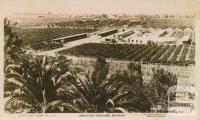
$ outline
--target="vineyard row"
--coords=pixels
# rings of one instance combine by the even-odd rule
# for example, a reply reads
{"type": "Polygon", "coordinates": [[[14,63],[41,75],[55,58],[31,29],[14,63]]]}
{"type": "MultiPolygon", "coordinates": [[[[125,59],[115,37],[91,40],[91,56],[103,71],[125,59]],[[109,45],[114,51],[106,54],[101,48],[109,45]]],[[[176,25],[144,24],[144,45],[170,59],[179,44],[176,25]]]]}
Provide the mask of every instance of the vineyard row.
{"type": "Polygon", "coordinates": [[[169,64],[186,65],[190,64],[194,64],[194,55],[195,57],[194,45],[149,45],[129,44],[113,44],[93,43],[89,43],[85,44],[61,51],[60,53],[78,56],[84,56],[91,57],[102,56],[106,58],[110,58],[122,60],[130,60],[138,62],[147,63],[154,63],[169,64]],[[188,58],[185,56],[189,56],[189,59],[185,59],[188,58]]]}

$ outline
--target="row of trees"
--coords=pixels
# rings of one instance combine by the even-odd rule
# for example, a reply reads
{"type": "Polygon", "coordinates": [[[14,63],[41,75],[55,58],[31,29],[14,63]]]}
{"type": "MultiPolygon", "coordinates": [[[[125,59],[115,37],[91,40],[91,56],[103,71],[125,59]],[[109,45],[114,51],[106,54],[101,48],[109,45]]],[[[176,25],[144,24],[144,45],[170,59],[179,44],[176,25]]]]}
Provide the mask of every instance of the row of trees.
{"type": "Polygon", "coordinates": [[[138,23],[137,21],[135,22],[136,21],[133,22],[129,20],[117,19],[95,19],[85,18],[87,19],[83,19],[71,21],[61,22],[56,23],[54,24],[60,27],[86,27],[86,26],[90,28],[96,29],[100,29],[104,27],[118,27],[126,25],[133,26],[137,26],[135,25],[142,23],[139,21],[138,23]]]}
{"type": "Polygon", "coordinates": [[[166,61],[168,60],[172,52],[176,49],[176,45],[171,45],[164,55],[160,58],[161,62],[166,61]]]}
{"type": "Polygon", "coordinates": [[[179,28],[183,29],[188,28],[192,28],[194,27],[194,23],[192,18],[182,19],[166,18],[168,19],[162,18],[154,18],[146,16],[147,17],[137,17],[140,19],[132,19],[127,17],[125,20],[123,16],[122,20],[121,18],[116,19],[104,18],[96,18],[98,19],[88,18],[82,19],[70,21],[60,22],[55,23],[56,26],[64,27],[68,26],[77,27],[82,27],[87,26],[92,27],[96,29],[108,26],[113,27],[117,27],[127,25],[130,27],[133,27],[137,25],[141,25],[145,28],[169,28],[167,27],[175,28],[179,28]]]}
{"type": "Polygon", "coordinates": [[[40,50],[45,51],[54,49],[63,47],[63,43],[50,42],[46,43],[48,42],[36,42],[38,43],[31,44],[30,47],[35,50],[40,50]]]}
{"type": "Polygon", "coordinates": [[[158,19],[150,18],[146,18],[141,20],[142,22],[142,26],[145,28],[151,28],[149,27],[156,28],[162,28],[164,29],[169,27],[174,28],[178,28],[182,29],[189,28],[194,28],[194,20],[189,18],[190,19],[172,19],[174,18],[170,19],[158,19]]]}
{"type": "Polygon", "coordinates": [[[170,47],[170,45],[167,45],[163,47],[157,52],[157,54],[152,57],[150,61],[151,62],[155,63],[159,63],[162,61],[159,60],[162,56],[170,47]]]}
{"type": "MultiPolygon", "coordinates": [[[[159,45],[161,46],[156,47],[152,50],[148,51],[150,52],[148,53],[147,54],[144,58],[143,60],[145,63],[150,62],[151,62],[151,59],[153,56],[158,54],[158,50],[159,51],[162,49],[163,45],[159,45]]],[[[154,61],[153,60],[153,62],[154,62],[154,61]]]]}
{"type": "MultiPolygon", "coordinates": [[[[86,44],[74,47],[73,48],[62,51],[59,53],[65,54],[69,54],[77,56],[92,56],[90,57],[99,56],[103,56],[106,58],[112,58],[122,60],[132,60],[137,62],[150,63],[173,64],[180,65],[191,64],[195,61],[189,61],[193,59],[186,60],[186,55],[189,54],[195,54],[192,52],[188,52],[188,45],[153,45],[149,44],[145,45],[133,44],[113,44],[93,43],[89,43],[87,44],[86,44]],[[183,46],[184,47],[183,52],[181,51],[183,46]]],[[[191,46],[191,48],[193,47],[195,46],[191,46]]]]}
{"type": "MultiPolygon", "coordinates": [[[[60,28],[50,28],[52,29],[46,28],[29,28],[27,29],[16,29],[16,31],[20,36],[21,40],[24,46],[25,45],[30,45],[31,48],[35,50],[39,50],[37,49],[44,50],[50,50],[52,47],[52,50],[54,45],[51,44],[54,44],[52,40],[53,39],[61,37],[66,37],[72,35],[83,33],[85,33],[90,32],[88,33],[95,31],[92,29],[78,29],[60,28]]],[[[63,46],[60,44],[55,44],[58,46],[55,48],[63,46]]]]}
{"type": "MultiPolygon", "coordinates": [[[[4,91],[4,96],[6,100],[5,107],[5,111],[12,113],[19,113],[23,112],[34,113],[49,112],[53,113],[58,112],[128,112],[150,112],[151,107],[155,107],[160,104],[162,107],[159,112],[167,112],[166,105],[166,90],[171,86],[177,84],[177,78],[171,73],[160,70],[153,70],[154,74],[151,81],[147,83],[143,81],[141,68],[140,64],[131,63],[127,66],[127,70],[120,71],[113,74],[109,77],[107,76],[109,67],[109,65],[104,58],[98,57],[94,66],[94,70],[86,72],[86,78],[84,79],[79,77],[70,66],[72,64],[70,60],[63,56],[51,57],[26,55],[26,54],[13,51],[20,58],[16,59],[13,57],[5,57],[5,61],[10,60],[12,61],[6,64],[5,63],[4,74],[5,72],[4,91]]],[[[11,34],[5,30],[5,35],[8,35],[11,40],[12,38],[11,34]]],[[[5,38],[5,43],[9,42],[9,40],[5,38]]],[[[5,51],[9,48],[5,46],[5,51]]],[[[5,52],[8,56],[10,53],[5,52]]]]}
{"type": "Polygon", "coordinates": [[[189,57],[190,61],[194,61],[195,55],[195,48],[192,48],[191,46],[189,53],[189,57]]]}
{"type": "Polygon", "coordinates": [[[189,48],[189,45],[185,45],[183,49],[182,53],[179,59],[181,60],[179,61],[185,61],[186,60],[186,56],[188,52],[189,48]]]}
{"type": "Polygon", "coordinates": [[[175,50],[173,53],[171,60],[173,62],[175,62],[177,59],[179,55],[179,53],[180,53],[183,46],[184,45],[179,45],[175,50]]]}

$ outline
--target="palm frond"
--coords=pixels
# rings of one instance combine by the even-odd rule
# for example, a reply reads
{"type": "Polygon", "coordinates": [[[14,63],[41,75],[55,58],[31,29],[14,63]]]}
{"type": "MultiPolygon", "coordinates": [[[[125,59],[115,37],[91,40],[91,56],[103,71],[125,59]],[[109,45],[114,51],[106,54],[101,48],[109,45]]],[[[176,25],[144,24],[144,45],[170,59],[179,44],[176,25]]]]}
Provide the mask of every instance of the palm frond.
{"type": "Polygon", "coordinates": [[[36,105],[39,103],[35,103],[34,99],[29,96],[25,95],[26,94],[22,94],[18,95],[20,94],[16,94],[11,97],[9,99],[5,104],[5,109],[8,111],[15,112],[20,110],[21,112],[25,111],[23,109],[33,108],[34,106],[32,105],[36,105]]]}
{"type": "Polygon", "coordinates": [[[127,113],[129,112],[125,109],[121,107],[116,107],[118,108],[115,108],[111,111],[114,113],[127,113]]]}
{"type": "Polygon", "coordinates": [[[87,97],[88,97],[87,94],[88,93],[85,93],[82,89],[81,91],[82,87],[81,89],[78,85],[78,87],[76,86],[77,87],[72,87],[72,89],[74,92],[74,93],[78,94],[83,101],[86,105],[90,105],[89,104],[87,97]]]}
{"type": "Polygon", "coordinates": [[[9,69],[13,69],[20,68],[20,66],[15,64],[11,64],[7,65],[7,67],[5,69],[5,70],[7,73],[9,69]]]}
{"type": "Polygon", "coordinates": [[[14,78],[9,78],[5,80],[9,83],[12,83],[17,86],[20,87],[24,86],[23,85],[23,83],[19,81],[18,81],[14,78]]]}
{"type": "Polygon", "coordinates": [[[112,98],[113,101],[117,101],[121,99],[119,98],[122,98],[131,94],[130,92],[123,92],[121,93],[120,93],[116,95],[112,98]]]}
{"type": "Polygon", "coordinates": [[[71,111],[80,113],[81,111],[73,105],[65,101],[64,101],[59,100],[55,101],[48,103],[43,109],[44,114],[46,112],[50,112],[48,110],[51,108],[55,108],[59,106],[62,106],[68,109],[69,110],[73,110],[71,111]]]}

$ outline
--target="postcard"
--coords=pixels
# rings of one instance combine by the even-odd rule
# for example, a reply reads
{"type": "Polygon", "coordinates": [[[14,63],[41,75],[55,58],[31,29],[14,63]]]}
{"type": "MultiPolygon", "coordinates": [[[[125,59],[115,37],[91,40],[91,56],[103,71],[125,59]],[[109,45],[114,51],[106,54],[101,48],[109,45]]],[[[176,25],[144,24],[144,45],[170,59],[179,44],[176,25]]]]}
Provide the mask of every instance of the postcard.
{"type": "Polygon", "coordinates": [[[1,116],[3,120],[24,119],[61,119],[65,120],[69,119],[80,120],[85,119],[100,120],[104,119],[123,120],[127,119],[150,120],[166,120],[170,119],[193,120],[199,120],[200,106],[199,97],[200,89],[200,85],[199,81],[200,77],[200,56],[198,52],[200,47],[200,17],[199,0],[89,0],[1,0],[1,47],[1,97],[1,116]]]}

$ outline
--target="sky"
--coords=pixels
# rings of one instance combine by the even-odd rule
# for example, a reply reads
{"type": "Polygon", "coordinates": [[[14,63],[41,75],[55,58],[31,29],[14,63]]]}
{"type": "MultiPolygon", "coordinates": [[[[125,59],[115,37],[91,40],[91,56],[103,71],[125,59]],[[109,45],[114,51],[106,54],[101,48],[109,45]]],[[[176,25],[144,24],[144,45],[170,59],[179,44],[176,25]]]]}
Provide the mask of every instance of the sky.
{"type": "Polygon", "coordinates": [[[175,14],[192,13],[197,12],[198,6],[200,6],[200,0],[0,0],[0,6],[4,13],[30,13],[35,12],[33,13],[48,12],[58,13],[79,14],[100,14],[104,13],[111,14],[119,13],[134,14],[161,14],[165,13],[170,14],[175,14]]]}

